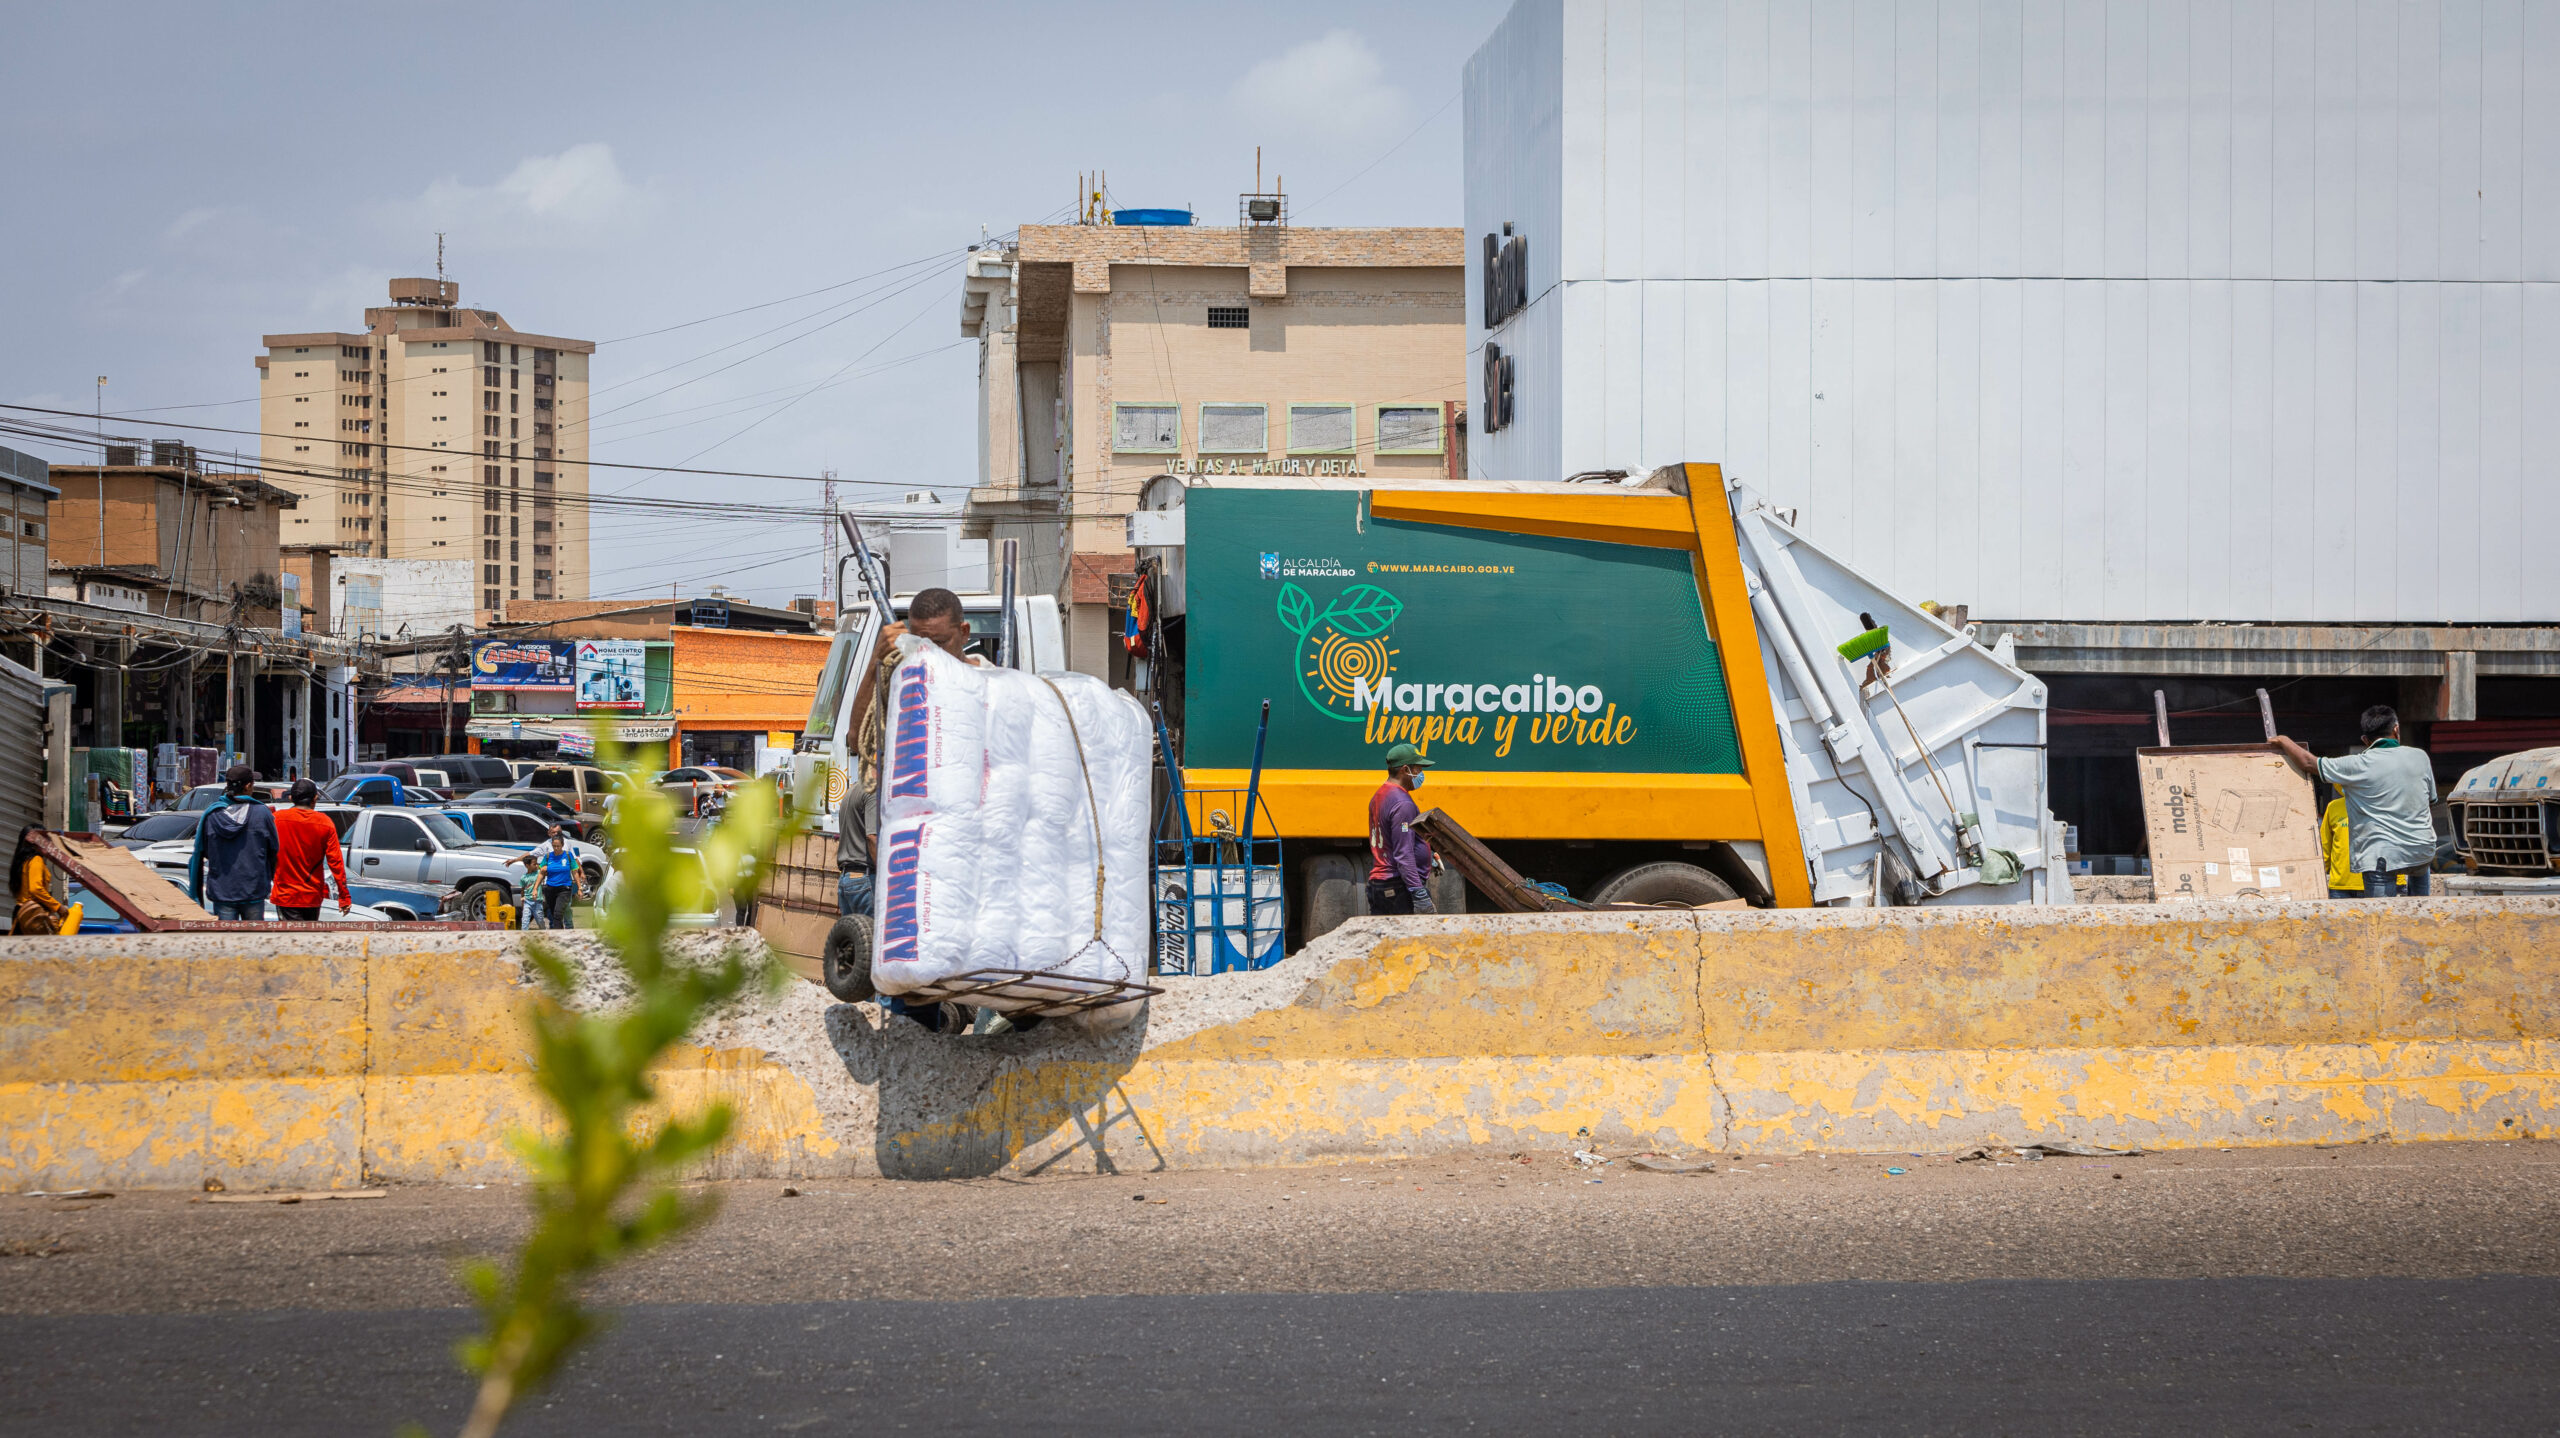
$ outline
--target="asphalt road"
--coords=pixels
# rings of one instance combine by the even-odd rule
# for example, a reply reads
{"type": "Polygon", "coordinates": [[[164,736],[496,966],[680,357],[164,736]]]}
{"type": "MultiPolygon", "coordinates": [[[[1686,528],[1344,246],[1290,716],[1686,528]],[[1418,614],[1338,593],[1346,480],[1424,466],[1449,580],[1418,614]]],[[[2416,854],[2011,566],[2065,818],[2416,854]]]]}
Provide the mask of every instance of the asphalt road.
{"type": "MultiPolygon", "coordinates": [[[[717,1224],[601,1285],[621,1321],[509,1430],[516,1432],[1982,1432],[2550,1432],[2560,1404],[2560,1144],[2261,1150],[2029,1162],[1939,1156],[1718,1157],[1718,1173],[1677,1177],[1580,1166],[1553,1152],[1316,1169],[906,1183],[726,1184],[717,1224]]],[[[522,1195],[507,1189],[400,1189],[379,1201],[211,1205],[182,1194],[0,1198],[0,1433],[388,1433],[410,1419],[450,1433],[470,1392],[448,1353],[470,1321],[451,1276],[459,1257],[501,1249],[522,1228],[522,1195]]]]}
{"type": "MultiPolygon", "coordinates": [[[[2164,1432],[2548,1433],[2560,1408],[2560,1279],[2104,1280],[1589,1290],[1542,1293],[1316,1294],[641,1307],[508,1430],[525,1434],[873,1433],[1070,1434],[1851,1432],[1905,1434],[2164,1432]]],[[[409,1420],[452,1432],[469,1397],[442,1354],[465,1326],[454,1312],[0,1319],[0,1431],[34,1434],[388,1434],[409,1420]]]]}

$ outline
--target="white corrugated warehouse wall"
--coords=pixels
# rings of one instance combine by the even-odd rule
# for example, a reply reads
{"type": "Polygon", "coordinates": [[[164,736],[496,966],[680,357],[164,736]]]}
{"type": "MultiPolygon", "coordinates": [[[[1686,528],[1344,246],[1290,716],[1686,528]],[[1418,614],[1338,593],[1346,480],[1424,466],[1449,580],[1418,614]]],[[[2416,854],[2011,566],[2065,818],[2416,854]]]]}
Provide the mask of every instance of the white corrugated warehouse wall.
{"type": "MultiPolygon", "coordinates": [[[[2063,0],[1662,0],[1523,0],[1467,68],[1468,257],[1507,219],[1529,237],[1532,306],[1493,336],[1518,355],[1518,425],[1471,441],[1471,469],[1501,479],[1712,458],[1803,514],[1814,534],[1901,592],[1970,603],[1977,618],[2547,623],[2560,609],[2560,90],[2560,0],[2063,0]]],[[[1477,273],[1469,343],[1485,340],[1477,273]]]]}

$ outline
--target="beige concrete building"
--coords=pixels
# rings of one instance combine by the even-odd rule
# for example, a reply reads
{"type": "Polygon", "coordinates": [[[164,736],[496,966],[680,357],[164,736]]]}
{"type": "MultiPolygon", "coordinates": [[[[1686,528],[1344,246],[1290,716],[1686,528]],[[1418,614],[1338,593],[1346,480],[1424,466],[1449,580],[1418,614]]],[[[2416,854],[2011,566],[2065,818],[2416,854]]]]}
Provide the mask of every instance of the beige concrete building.
{"type": "Polygon", "coordinates": [[[390,304],[365,310],[365,331],[265,335],[260,357],[262,458],[271,480],[300,492],[304,504],[286,520],[283,544],[334,546],[341,554],[398,560],[446,560],[469,565],[479,610],[494,610],[507,600],[583,599],[588,593],[588,373],[594,342],[516,331],[495,311],[461,308],[457,282],[404,277],[389,281],[390,304]]]}
{"type": "Polygon", "coordinates": [[[1085,225],[1022,227],[1014,244],[975,251],[964,265],[962,333],[980,340],[978,474],[963,524],[967,535],[1019,540],[1026,590],[1055,593],[1068,608],[1069,657],[1076,668],[1101,675],[1113,621],[1111,577],[1130,569],[1124,522],[1149,478],[1171,472],[1344,474],[1427,481],[1463,473],[1466,298],[1462,231],[1453,228],[1315,229],[1273,224],[1237,228],[1085,225]]]}

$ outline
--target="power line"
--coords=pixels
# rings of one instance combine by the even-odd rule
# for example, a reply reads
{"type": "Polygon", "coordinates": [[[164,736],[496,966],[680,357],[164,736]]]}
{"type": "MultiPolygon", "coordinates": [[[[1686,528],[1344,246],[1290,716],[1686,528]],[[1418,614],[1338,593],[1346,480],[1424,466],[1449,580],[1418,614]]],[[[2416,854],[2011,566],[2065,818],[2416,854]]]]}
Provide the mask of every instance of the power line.
{"type": "MultiPolygon", "coordinates": [[[[595,468],[636,470],[720,478],[774,479],[816,483],[823,482],[820,476],[776,473],[689,468],[596,460],[566,460],[554,457],[555,464],[595,468]]],[[[141,422],[157,427],[290,441],[312,437],[250,429],[153,420],[141,422]]],[[[475,462],[484,462],[487,457],[462,450],[414,445],[398,445],[373,441],[374,449],[431,454],[447,458],[470,458],[475,462]]],[[[0,403],[0,410],[86,419],[95,419],[80,412],[46,407],[0,403]]]]}
{"type": "Polygon", "coordinates": [[[942,251],[913,260],[906,261],[834,284],[649,331],[596,342],[600,345],[623,343],[656,336],[822,294],[930,262],[948,260],[969,251],[965,248],[942,251]]]}
{"type": "MultiPolygon", "coordinates": [[[[931,301],[907,321],[816,384],[780,404],[738,431],[687,457],[686,464],[722,447],[789,409],[843,375],[846,371],[911,326],[933,307],[931,301]]],[[[831,487],[834,482],[832,476],[821,476],[820,482],[831,487]]],[[[610,492],[617,494],[626,493],[632,486],[626,484],[622,489],[610,492]]],[[[680,469],[671,469],[663,472],[686,472],[680,469]]],[[[643,482],[635,478],[633,485],[643,482]]]]}

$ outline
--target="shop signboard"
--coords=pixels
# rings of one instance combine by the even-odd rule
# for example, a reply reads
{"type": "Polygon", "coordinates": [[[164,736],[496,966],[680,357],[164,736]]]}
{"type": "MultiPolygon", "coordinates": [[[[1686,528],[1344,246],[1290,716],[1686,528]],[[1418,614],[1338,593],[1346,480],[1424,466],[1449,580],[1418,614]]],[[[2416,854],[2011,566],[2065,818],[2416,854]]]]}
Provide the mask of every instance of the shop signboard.
{"type": "Polygon", "coordinates": [[[564,729],[557,732],[558,754],[564,758],[592,758],[595,751],[594,737],[586,731],[564,729]]]}
{"type": "Polygon", "coordinates": [[[573,686],[573,645],[565,641],[531,640],[490,640],[480,642],[473,649],[473,686],[478,690],[569,692],[573,686]]]}
{"type": "Polygon", "coordinates": [[[580,710],[642,710],[645,706],[646,682],[646,652],[644,643],[636,640],[582,640],[575,643],[575,703],[580,710]]]}

